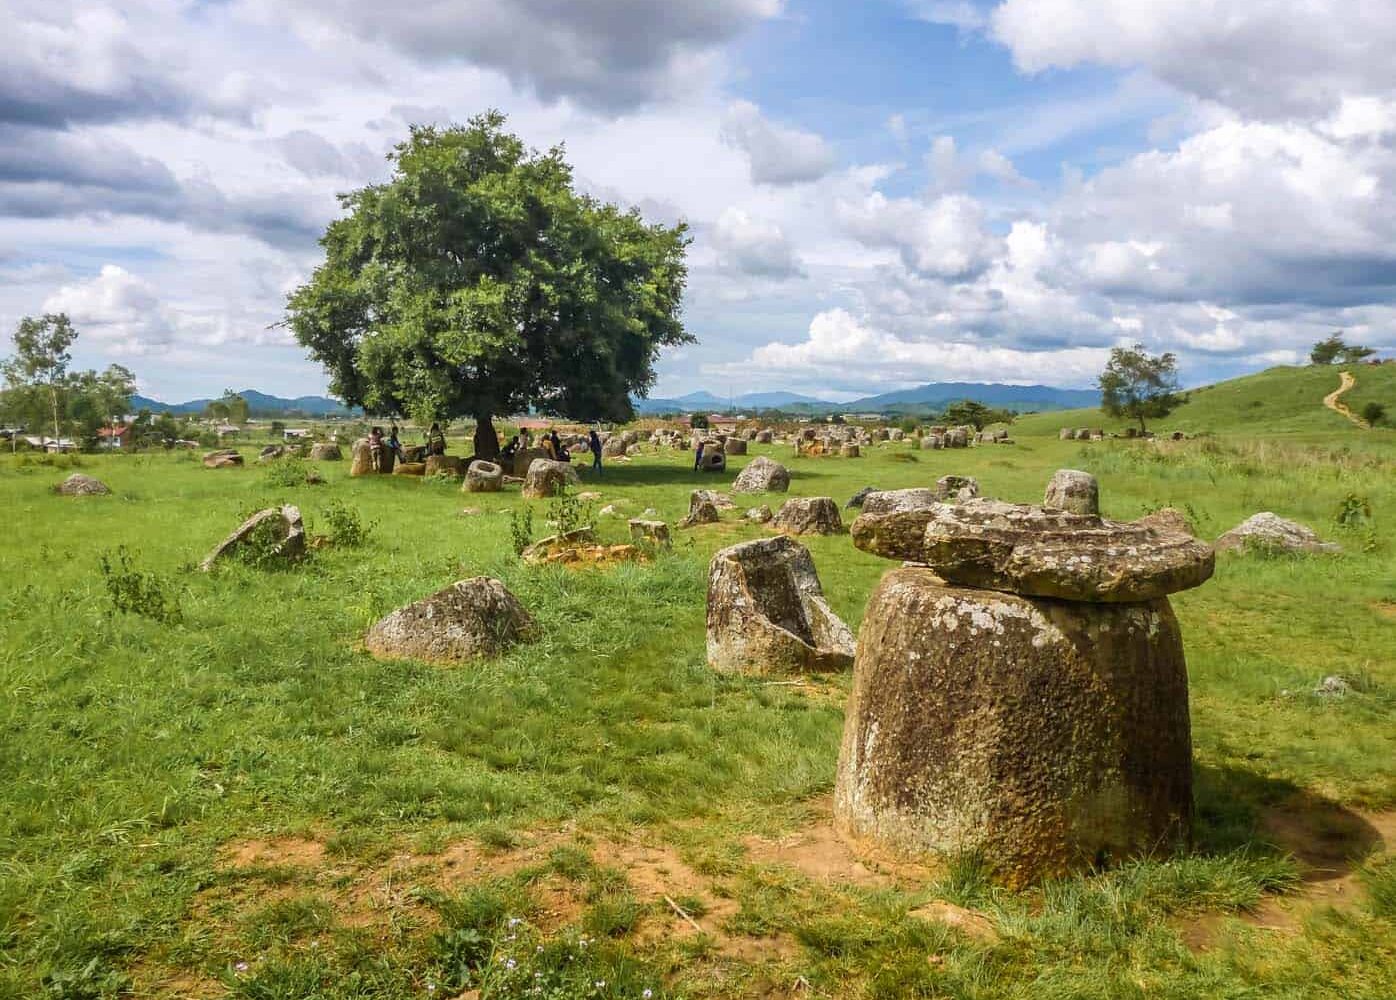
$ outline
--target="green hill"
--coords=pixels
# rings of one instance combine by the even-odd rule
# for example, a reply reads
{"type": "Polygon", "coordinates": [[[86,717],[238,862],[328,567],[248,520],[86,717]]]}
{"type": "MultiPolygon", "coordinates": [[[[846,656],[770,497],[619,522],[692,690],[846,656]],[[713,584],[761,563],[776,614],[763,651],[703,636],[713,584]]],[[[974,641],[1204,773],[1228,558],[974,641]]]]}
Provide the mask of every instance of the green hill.
{"type": "MultiPolygon", "coordinates": [[[[1365,433],[1343,417],[1323,406],[1323,398],[1338,388],[1340,370],[1352,372],[1356,384],[1341,400],[1356,413],[1371,400],[1386,405],[1389,424],[1396,420],[1396,364],[1379,365],[1279,367],[1188,391],[1187,401],[1164,420],[1150,422],[1150,429],[1160,434],[1180,430],[1190,434],[1202,432],[1263,434],[1350,431],[1356,434],[1365,433]]],[[[1019,418],[1012,427],[1015,436],[1055,436],[1063,426],[1100,427],[1111,433],[1122,430],[1129,422],[1106,417],[1098,408],[1032,414],[1019,418]]]]}

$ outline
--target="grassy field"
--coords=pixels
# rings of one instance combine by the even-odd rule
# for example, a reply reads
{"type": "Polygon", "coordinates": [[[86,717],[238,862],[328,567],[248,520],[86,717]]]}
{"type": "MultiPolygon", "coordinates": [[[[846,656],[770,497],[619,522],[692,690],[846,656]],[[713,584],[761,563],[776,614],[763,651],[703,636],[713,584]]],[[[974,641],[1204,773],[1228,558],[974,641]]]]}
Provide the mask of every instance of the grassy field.
{"type": "MultiPolygon", "coordinates": [[[[1384,404],[1392,421],[1396,423],[1396,364],[1379,365],[1279,367],[1187,392],[1187,401],[1168,417],[1148,424],[1161,434],[1179,430],[1192,434],[1212,432],[1261,436],[1302,433],[1342,435],[1351,425],[1344,417],[1322,406],[1322,398],[1339,387],[1339,371],[1352,372],[1356,384],[1341,400],[1356,414],[1370,401],[1384,404]]],[[[1061,427],[1102,427],[1114,433],[1129,422],[1104,417],[1098,410],[1046,412],[1021,418],[1014,427],[1015,436],[1056,434],[1061,427]]]]}
{"type": "MultiPolygon", "coordinates": [[[[403,478],[349,479],[347,463],[322,463],[325,486],[285,486],[263,467],[207,471],[189,454],[82,458],[80,468],[110,484],[114,496],[71,500],[50,493],[68,463],[0,460],[0,502],[8,517],[0,558],[0,997],[555,997],[1372,998],[1396,997],[1396,688],[1396,433],[1360,431],[1322,410],[1290,436],[1219,436],[1177,443],[1055,441],[1060,415],[1024,420],[1016,446],[927,453],[888,444],[859,459],[792,459],[788,447],[757,448],[792,467],[792,494],[847,498],[860,487],[927,485],[949,471],[978,476],[987,494],[1033,501],[1056,467],[1086,468],[1101,478],[1104,512],[1124,519],[1172,503],[1210,539],[1259,509],[1298,518],[1346,547],[1341,557],[1224,557],[1213,582],[1175,598],[1190,664],[1199,819],[1196,851],[1011,894],[992,887],[972,862],[921,865],[856,851],[831,833],[828,810],[848,675],[777,684],[715,675],[704,666],[703,606],[707,559],[717,547],[763,533],[736,520],[681,532],[673,553],[652,563],[601,570],[528,569],[512,556],[509,513],[525,506],[517,491],[467,496],[452,486],[403,478]],[[357,645],[374,619],[457,579],[483,573],[501,577],[543,625],[543,638],[494,662],[451,669],[371,660],[357,645]],[[332,545],[291,571],[192,568],[246,511],[281,499],[301,504],[312,532],[331,532],[349,508],[369,529],[361,546],[332,545]],[[178,621],[115,611],[98,559],[124,546],[130,566],[177,604],[178,621]],[[1335,519],[1349,496],[1369,504],[1371,520],[1341,527],[1335,519]],[[1347,697],[1321,698],[1313,688],[1332,673],[1348,679],[1347,697]]],[[[690,489],[730,483],[690,472],[686,453],[647,454],[584,483],[632,517],[651,506],[671,523],[685,512],[690,489]]],[[[838,537],[808,539],[831,604],[854,627],[885,563],[838,537]]],[[[604,539],[624,539],[624,517],[598,521],[604,539]]],[[[539,535],[549,504],[533,503],[539,535]]]]}

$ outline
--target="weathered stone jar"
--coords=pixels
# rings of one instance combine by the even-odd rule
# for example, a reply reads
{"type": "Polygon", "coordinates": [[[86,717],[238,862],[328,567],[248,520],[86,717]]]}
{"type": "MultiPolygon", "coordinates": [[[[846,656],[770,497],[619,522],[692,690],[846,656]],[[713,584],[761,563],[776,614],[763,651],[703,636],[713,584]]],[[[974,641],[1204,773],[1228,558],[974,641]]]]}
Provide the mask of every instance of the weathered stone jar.
{"type": "Polygon", "coordinates": [[[981,854],[1001,882],[1020,885],[1134,854],[1166,850],[1187,841],[1192,813],[1191,752],[1186,670],[1179,628],[1166,599],[1140,603],[1096,604],[1037,598],[946,585],[929,569],[908,568],[888,572],[871,599],[862,624],[836,784],[836,814],[843,828],[902,850],[981,854]]]}

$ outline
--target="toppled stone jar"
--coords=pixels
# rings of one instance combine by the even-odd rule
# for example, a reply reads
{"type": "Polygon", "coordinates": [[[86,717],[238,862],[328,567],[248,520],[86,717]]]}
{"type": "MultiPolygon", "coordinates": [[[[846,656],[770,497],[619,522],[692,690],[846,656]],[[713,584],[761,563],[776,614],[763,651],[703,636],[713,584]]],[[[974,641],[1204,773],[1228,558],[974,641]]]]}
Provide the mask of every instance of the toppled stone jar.
{"type": "Polygon", "coordinates": [[[1155,853],[1188,843],[1192,816],[1191,749],[1186,670],[1181,635],[1166,595],[1205,582],[1214,567],[1208,545],[1180,535],[1063,511],[974,499],[920,509],[926,521],[919,551],[911,552],[906,532],[881,530],[872,519],[906,517],[895,509],[865,513],[852,526],[856,546],[926,565],[889,571],[870,599],[860,634],[834,797],[837,822],[846,830],[902,851],[979,855],[1003,884],[1018,886],[1141,853],[1155,853]]]}

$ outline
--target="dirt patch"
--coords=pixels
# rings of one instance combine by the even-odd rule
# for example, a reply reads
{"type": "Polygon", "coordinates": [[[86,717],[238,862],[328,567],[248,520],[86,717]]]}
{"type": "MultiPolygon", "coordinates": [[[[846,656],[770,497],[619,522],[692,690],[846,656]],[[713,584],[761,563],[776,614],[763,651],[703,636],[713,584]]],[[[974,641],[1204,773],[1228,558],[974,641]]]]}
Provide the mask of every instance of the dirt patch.
{"type": "Polygon", "coordinates": [[[1355,383],[1354,376],[1348,371],[1339,372],[1340,384],[1338,388],[1324,397],[1323,406],[1343,416],[1357,426],[1365,429],[1369,427],[1366,421],[1352,412],[1346,405],[1340,401],[1341,397],[1354,387],[1355,383]]]}
{"type": "Polygon", "coordinates": [[[809,825],[785,837],[775,838],[748,836],[742,841],[752,861],[758,864],[782,865],[794,868],[813,880],[826,883],[840,883],[880,888],[903,882],[923,883],[934,879],[932,866],[896,856],[868,840],[846,836],[834,827],[831,800],[825,799],[816,803],[809,825]]]}
{"type": "Polygon", "coordinates": [[[592,849],[596,863],[623,871],[632,894],[648,908],[634,936],[637,945],[648,946],[706,938],[713,951],[723,957],[751,965],[788,958],[798,952],[798,944],[787,935],[753,937],[727,931],[728,922],[739,913],[740,905],[688,865],[671,846],[659,844],[601,842],[592,849]]]}
{"type": "Polygon", "coordinates": [[[1364,897],[1364,889],[1354,870],[1368,855],[1396,850],[1396,810],[1368,813],[1356,812],[1308,793],[1298,793],[1262,815],[1260,829],[1265,838],[1294,857],[1300,868],[1302,883],[1296,891],[1283,896],[1266,896],[1253,911],[1242,914],[1206,914],[1179,922],[1177,926],[1184,943],[1194,951],[1207,951],[1221,939],[1228,924],[1233,918],[1245,926],[1285,934],[1299,934],[1310,915],[1325,908],[1344,910],[1357,906],[1364,897]]]}
{"type": "Polygon", "coordinates": [[[1396,620],[1396,601],[1384,600],[1373,602],[1372,607],[1379,615],[1391,619],[1396,620]]]}
{"type": "Polygon", "coordinates": [[[999,935],[990,918],[984,914],[944,901],[932,901],[908,912],[908,916],[924,920],[945,924],[959,930],[972,939],[987,943],[996,943],[999,939],[999,935]]]}
{"type": "Polygon", "coordinates": [[[224,867],[235,868],[268,867],[312,868],[320,866],[325,854],[325,845],[317,840],[287,837],[268,840],[252,839],[224,846],[222,862],[224,867]]]}

